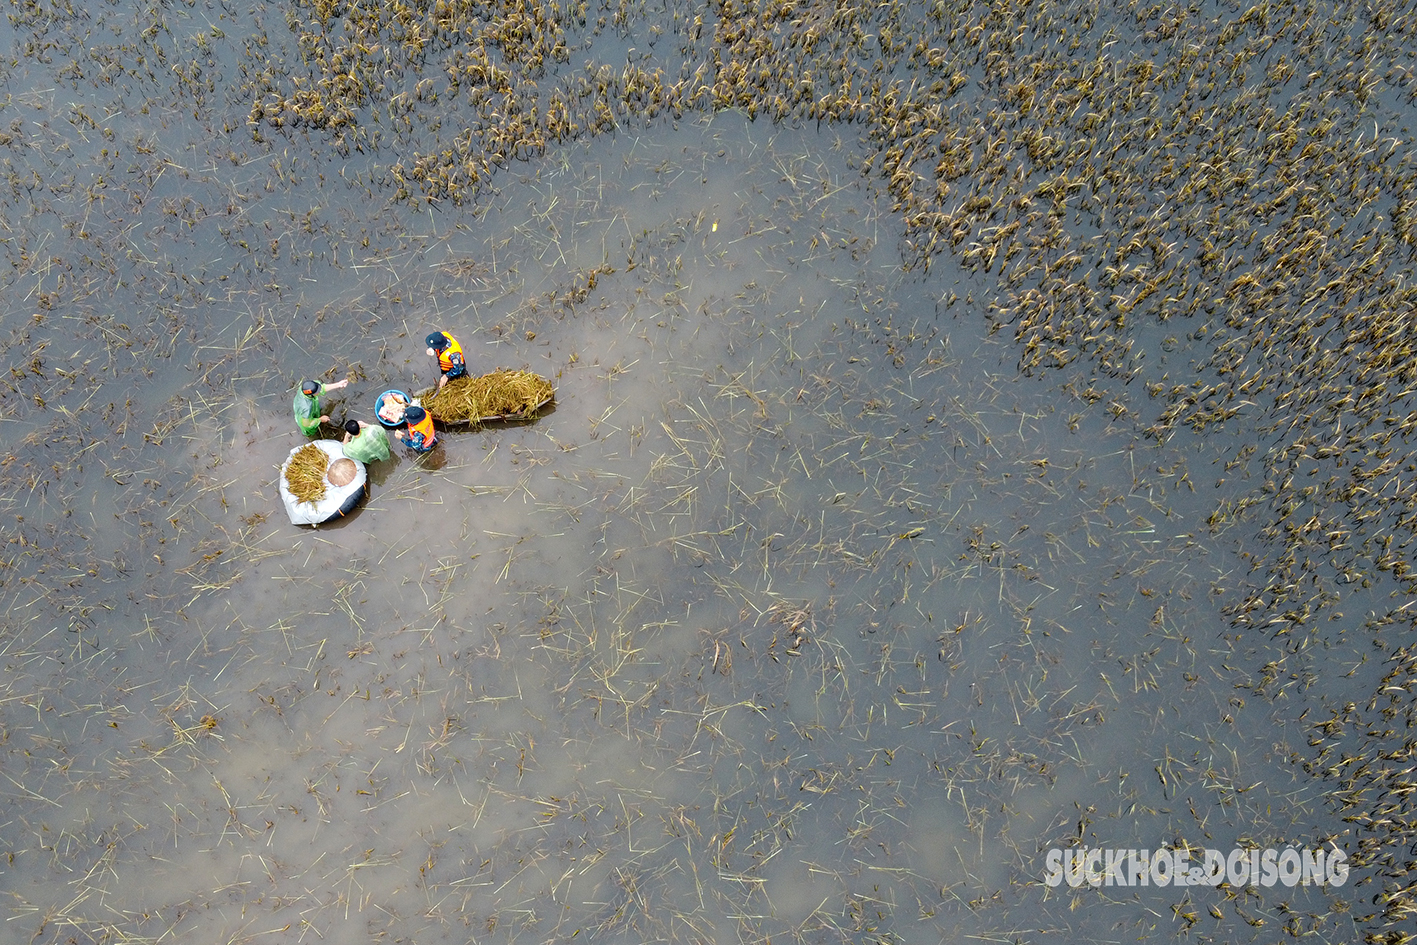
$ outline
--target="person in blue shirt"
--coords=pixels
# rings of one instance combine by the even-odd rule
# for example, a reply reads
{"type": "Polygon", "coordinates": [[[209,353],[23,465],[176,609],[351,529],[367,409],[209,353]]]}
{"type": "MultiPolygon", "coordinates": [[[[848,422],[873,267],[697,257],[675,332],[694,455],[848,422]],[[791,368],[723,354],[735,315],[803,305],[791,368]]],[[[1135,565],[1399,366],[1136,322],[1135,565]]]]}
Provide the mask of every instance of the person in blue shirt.
{"type": "Polygon", "coordinates": [[[445,332],[432,332],[426,338],[428,355],[436,358],[440,371],[439,388],[445,386],[449,380],[467,376],[468,372],[462,347],[451,335],[445,332]]]}
{"type": "Polygon", "coordinates": [[[405,412],[406,430],[401,430],[397,435],[401,442],[418,453],[426,453],[432,450],[437,442],[437,436],[431,416],[420,406],[410,405],[405,412]]]}

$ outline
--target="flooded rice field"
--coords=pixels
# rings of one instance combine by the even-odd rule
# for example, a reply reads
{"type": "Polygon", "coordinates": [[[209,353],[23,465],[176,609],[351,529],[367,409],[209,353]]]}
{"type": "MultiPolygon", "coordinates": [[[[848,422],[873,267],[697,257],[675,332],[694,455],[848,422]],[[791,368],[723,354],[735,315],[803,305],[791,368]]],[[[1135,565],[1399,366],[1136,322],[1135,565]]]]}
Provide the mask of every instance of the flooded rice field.
{"type": "Polygon", "coordinates": [[[11,4],[0,30],[0,245],[5,253],[0,338],[0,940],[22,942],[1051,942],[1136,940],[1406,942],[1415,928],[1413,531],[1417,516],[1413,122],[1417,17],[1398,5],[822,3],[226,3],[11,4]],[[532,419],[445,431],[436,451],[372,464],[370,498],[352,517],[313,530],[286,522],[277,467],[300,442],[290,400],[303,377],[350,381],[323,403],[333,422],[372,420],[376,395],[437,380],[422,339],[439,329],[461,340],[473,373],[526,368],[554,381],[555,402],[532,419]]]}

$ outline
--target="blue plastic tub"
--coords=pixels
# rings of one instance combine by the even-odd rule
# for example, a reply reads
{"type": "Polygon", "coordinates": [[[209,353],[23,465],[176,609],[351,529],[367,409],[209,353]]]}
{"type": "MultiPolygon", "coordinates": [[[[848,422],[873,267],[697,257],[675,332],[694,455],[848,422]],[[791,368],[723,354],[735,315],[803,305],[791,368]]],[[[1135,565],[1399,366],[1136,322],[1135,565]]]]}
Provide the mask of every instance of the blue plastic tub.
{"type": "Polygon", "coordinates": [[[394,429],[404,426],[403,422],[395,423],[388,422],[380,413],[385,404],[385,399],[391,395],[397,394],[406,401],[410,399],[408,394],[402,390],[390,389],[380,394],[376,399],[375,407],[376,417],[383,427],[390,429],[394,429]]]}

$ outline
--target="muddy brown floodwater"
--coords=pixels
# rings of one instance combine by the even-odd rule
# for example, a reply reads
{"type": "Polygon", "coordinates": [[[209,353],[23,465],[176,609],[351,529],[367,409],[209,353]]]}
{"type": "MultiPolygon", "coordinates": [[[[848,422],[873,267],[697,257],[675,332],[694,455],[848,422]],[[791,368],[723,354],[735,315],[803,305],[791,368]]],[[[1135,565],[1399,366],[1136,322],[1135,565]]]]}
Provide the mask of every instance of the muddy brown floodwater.
{"type": "Polygon", "coordinates": [[[1397,5],[765,4],[194,3],[12,6],[0,31],[0,338],[0,940],[24,942],[1061,942],[1136,939],[1410,941],[1413,916],[1413,529],[1417,505],[1413,340],[1415,18],[1397,5]],[[350,518],[316,530],[287,524],[277,491],[277,467],[300,439],[289,404],[302,377],[351,380],[324,403],[333,420],[372,419],[377,394],[434,382],[425,334],[453,332],[475,372],[526,368],[554,381],[555,403],[530,420],[446,431],[437,452],[374,464],[369,501],[350,518]],[[1089,850],[1252,859],[1291,847],[1348,867],[1321,882],[1075,885],[1053,867],[1089,850]]]}

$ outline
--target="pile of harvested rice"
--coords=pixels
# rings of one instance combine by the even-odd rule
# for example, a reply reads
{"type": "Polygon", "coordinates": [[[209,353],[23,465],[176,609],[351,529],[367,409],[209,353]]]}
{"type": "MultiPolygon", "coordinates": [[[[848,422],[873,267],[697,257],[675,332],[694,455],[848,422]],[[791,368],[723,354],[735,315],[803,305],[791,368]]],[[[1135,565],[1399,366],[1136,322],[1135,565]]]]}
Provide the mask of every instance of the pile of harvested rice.
{"type": "Polygon", "coordinates": [[[434,420],[443,423],[467,423],[492,418],[527,415],[551,399],[555,390],[551,382],[532,372],[502,369],[479,377],[454,378],[441,388],[423,392],[419,397],[422,405],[434,420]]]}
{"type": "Polygon", "coordinates": [[[291,493],[299,501],[314,504],[323,499],[326,489],[326,474],[329,463],[329,456],[322,448],[310,443],[297,451],[290,459],[286,469],[286,480],[291,493]]]}

